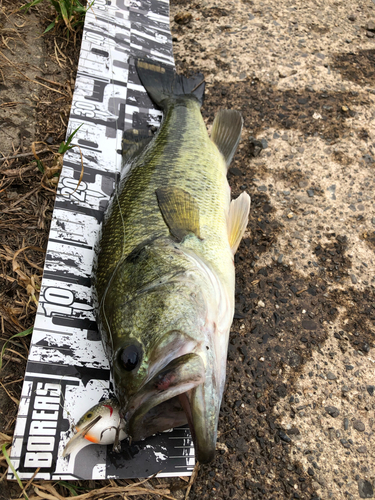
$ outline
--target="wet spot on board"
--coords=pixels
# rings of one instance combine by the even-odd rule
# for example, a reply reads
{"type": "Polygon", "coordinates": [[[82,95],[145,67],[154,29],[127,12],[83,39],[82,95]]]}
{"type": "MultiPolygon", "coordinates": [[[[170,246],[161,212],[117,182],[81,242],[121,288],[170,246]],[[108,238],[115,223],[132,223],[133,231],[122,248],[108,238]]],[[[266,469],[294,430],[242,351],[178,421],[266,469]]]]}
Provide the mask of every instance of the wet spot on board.
{"type": "Polygon", "coordinates": [[[375,83],[375,49],[368,50],[364,50],[356,52],[342,53],[338,54],[333,57],[333,68],[340,73],[344,79],[352,81],[360,85],[370,85],[375,83]]]}

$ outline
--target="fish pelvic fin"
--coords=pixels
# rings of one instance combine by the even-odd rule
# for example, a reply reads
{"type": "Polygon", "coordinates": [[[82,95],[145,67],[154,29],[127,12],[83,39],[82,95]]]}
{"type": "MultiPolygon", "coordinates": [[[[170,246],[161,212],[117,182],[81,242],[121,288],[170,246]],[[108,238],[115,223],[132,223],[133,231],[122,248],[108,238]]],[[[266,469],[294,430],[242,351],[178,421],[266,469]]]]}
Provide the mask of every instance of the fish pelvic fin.
{"type": "Polygon", "coordinates": [[[203,102],[205,85],[203,75],[199,73],[188,78],[182,75],[177,74],[174,68],[145,59],[136,61],[137,72],[142,84],[155,104],[164,109],[167,105],[166,100],[170,98],[175,98],[186,95],[194,95],[202,106],[203,102]]]}
{"type": "Polygon", "coordinates": [[[201,239],[199,221],[199,208],[193,196],[189,193],[178,187],[157,188],[156,194],[159,207],[165,222],[169,229],[172,236],[176,238],[178,241],[182,241],[185,236],[192,233],[201,239]]]}
{"type": "Polygon", "coordinates": [[[229,210],[228,225],[228,237],[230,246],[232,250],[233,254],[235,254],[247,227],[250,208],[251,200],[250,196],[244,191],[240,196],[231,202],[229,210]]]}
{"type": "Polygon", "coordinates": [[[215,117],[212,128],[211,139],[215,144],[224,157],[227,167],[229,166],[238,146],[241,136],[243,121],[241,114],[235,110],[220,110],[215,117]]]}

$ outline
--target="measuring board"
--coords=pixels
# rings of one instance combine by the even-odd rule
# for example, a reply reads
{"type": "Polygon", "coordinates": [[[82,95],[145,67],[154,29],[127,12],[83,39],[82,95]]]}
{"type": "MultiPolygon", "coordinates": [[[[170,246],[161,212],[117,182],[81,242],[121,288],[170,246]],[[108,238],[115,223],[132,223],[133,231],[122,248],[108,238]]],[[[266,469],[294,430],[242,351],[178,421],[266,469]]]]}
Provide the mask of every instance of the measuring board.
{"type": "MultiPolygon", "coordinates": [[[[160,471],[159,476],[190,476],[195,464],[193,443],[187,426],[160,434],[130,446],[123,440],[121,453],[114,453],[111,446],[89,445],[65,458],[61,457],[64,446],[72,434],[71,428],[85,412],[103,398],[110,396],[110,371],[95,321],[91,285],[91,277],[95,246],[103,217],[121,168],[121,141],[124,129],[160,126],[161,112],[155,109],[139,80],[134,65],[134,58],[144,57],[174,66],[169,19],[169,0],[95,0],[86,15],[79,63],[67,135],[80,127],[73,140],[78,146],[66,153],[59,182],[49,239],[40,296],[11,453],[11,459],[21,479],[29,479],[40,468],[36,478],[50,480],[126,478],[147,477],[160,471]],[[80,150],[83,156],[84,172],[79,186],[82,164],[80,150]]],[[[7,478],[15,479],[11,471],[7,478]]]]}

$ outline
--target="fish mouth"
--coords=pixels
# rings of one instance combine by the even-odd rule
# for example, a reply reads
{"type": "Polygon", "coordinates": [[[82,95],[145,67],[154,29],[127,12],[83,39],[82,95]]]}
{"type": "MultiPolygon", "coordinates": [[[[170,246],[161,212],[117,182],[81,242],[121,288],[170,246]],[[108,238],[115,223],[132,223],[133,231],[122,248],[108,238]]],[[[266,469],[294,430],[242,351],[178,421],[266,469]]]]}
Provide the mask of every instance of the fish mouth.
{"type": "Polygon", "coordinates": [[[189,421],[179,400],[181,394],[189,393],[198,386],[204,383],[205,377],[205,369],[203,360],[198,354],[189,353],[176,358],[169,363],[148,381],[129,401],[126,408],[125,417],[128,432],[134,441],[141,440],[156,432],[164,431],[173,427],[185,424],[189,421]]]}
{"type": "Polygon", "coordinates": [[[161,370],[150,380],[129,401],[125,415],[127,423],[127,432],[134,442],[142,440],[158,432],[162,432],[188,423],[194,443],[196,459],[202,463],[208,463],[214,459],[217,434],[218,410],[217,397],[209,390],[210,384],[206,387],[206,372],[204,362],[201,356],[195,353],[189,353],[176,358],[161,370]]]}

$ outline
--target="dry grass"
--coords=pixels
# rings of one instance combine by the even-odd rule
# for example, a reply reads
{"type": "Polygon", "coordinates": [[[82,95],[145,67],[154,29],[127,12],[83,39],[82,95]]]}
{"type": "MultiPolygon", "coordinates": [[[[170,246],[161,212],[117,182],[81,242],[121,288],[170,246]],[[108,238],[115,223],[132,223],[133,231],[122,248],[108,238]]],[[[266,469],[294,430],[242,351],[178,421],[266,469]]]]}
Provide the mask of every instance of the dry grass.
{"type": "MultiPolygon", "coordinates": [[[[27,500],[103,500],[111,498],[120,500],[125,500],[128,498],[141,498],[145,500],[157,498],[161,499],[174,500],[183,498],[187,499],[192,482],[187,483],[185,478],[181,478],[179,483],[174,483],[174,489],[179,495],[176,497],[171,494],[171,488],[167,480],[161,480],[154,477],[142,480],[131,480],[85,481],[76,481],[68,482],[60,481],[56,482],[42,481],[35,481],[33,476],[29,481],[25,482],[18,481],[20,486],[20,493],[18,497],[23,497],[27,500]],[[182,490],[186,490],[185,497],[182,490]]],[[[34,475],[39,471],[37,470],[34,475]]]]}

